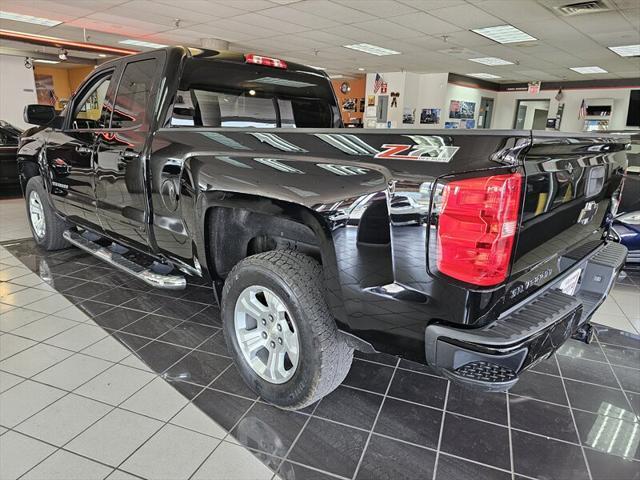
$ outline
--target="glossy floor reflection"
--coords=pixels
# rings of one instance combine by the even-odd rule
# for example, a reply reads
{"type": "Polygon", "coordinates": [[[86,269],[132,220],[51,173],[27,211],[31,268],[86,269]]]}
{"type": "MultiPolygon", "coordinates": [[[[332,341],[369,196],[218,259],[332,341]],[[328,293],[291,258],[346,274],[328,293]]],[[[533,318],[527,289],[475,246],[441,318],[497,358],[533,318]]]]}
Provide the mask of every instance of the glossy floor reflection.
{"type": "MultiPolygon", "coordinates": [[[[40,450],[31,445],[34,466],[24,478],[37,477],[38,471],[86,467],[83,462],[93,461],[90,478],[130,478],[164,478],[401,479],[640,479],[640,335],[608,327],[598,327],[598,340],[589,346],[571,340],[554,356],[523,376],[509,394],[478,394],[449,383],[428,368],[384,355],[358,355],[344,384],[326,398],[300,412],[284,412],[262,402],[243,384],[229,357],[221,334],[219,314],[210,287],[202,282],[191,283],[184,292],[155,291],[76,249],[50,253],[40,251],[29,239],[4,245],[10,254],[1,255],[0,342],[4,342],[0,364],[2,405],[23,401],[38,403],[22,415],[0,414],[0,439],[15,449],[38,439],[40,450]],[[65,441],[38,422],[38,414],[64,401],[71,407],[91,411],[85,425],[64,414],[57,422],[65,441]],[[111,444],[103,440],[120,427],[136,433],[125,441],[111,444]],[[59,374],[75,358],[74,376],[59,374]],[[78,310],[91,319],[78,323],[78,310]],[[51,445],[64,447],[51,454],[51,445]],[[110,414],[103,411],[117,405],[110,414]]],[[[627,274],[600,315],[619,315],[636,322],[640,303],[640,275],[627,274]]]]}

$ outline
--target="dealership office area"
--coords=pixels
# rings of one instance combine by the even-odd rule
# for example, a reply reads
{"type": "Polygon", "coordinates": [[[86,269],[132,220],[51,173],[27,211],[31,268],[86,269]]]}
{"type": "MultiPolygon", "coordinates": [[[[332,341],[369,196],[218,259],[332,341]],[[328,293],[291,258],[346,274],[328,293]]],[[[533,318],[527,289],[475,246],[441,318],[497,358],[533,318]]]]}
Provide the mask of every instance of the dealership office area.
{"type": "Polygon", "coordinates": [[[640,0],[3,0],[0,4],[0,479],[219,479],[640,480],[640,0]]]}

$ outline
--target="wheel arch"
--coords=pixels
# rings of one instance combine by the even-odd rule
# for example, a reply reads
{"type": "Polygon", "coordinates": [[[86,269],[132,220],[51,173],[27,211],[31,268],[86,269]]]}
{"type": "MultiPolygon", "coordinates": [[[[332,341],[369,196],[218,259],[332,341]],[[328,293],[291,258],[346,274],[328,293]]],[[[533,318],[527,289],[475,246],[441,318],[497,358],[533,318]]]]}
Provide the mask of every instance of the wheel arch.
{"type": "Polygon", "coordinates": [[[266,251],[285,248],[299,251],[311,256],[321,263],[323,270],[327,301],[335,317],[340,320],[345,318],[343,313],[341,289],[338,280],[336,254],[330,229],[322,216],[303,205],[262,196],[223,192],[205,192],[201,198],[201,238],[198,244],[198,255],[212,279],[221,286],[226,276],[235,264],[248,256],[266,251]]]}

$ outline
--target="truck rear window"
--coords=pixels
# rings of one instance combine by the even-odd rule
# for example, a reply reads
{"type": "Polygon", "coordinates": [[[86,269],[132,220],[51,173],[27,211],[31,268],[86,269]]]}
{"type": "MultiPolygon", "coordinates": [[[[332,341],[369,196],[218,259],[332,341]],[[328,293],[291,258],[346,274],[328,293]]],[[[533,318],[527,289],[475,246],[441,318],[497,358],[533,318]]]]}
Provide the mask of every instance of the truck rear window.
{"type": "Polygon", "coordinates": [[[321,73],[279,70],[261,66],[252,66],[239,63],[191,59],[187,63],[175,98],[171,120],[171,126],[263,128],[328,128],[336,126],[339,121],[339,113],[329,81],[321,73]]]}

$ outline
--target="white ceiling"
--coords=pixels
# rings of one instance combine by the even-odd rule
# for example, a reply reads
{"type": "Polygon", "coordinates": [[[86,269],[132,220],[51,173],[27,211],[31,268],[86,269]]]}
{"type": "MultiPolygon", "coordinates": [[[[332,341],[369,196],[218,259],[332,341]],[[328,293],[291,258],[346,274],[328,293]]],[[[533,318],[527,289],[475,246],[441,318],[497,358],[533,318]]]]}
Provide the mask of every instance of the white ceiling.
{"type": "Polygon", "coordinates": [[[606,0],[612,11],[566,17],[559,14],[552,7],[580,0],[173,0],[3,0],[0,4],[2,10],[63,21],[60,26],[46,27],[21,22],[0,20],[0,28],[82,41],[87,34],[89,42],[117,46],[118,41],[127,38],[141,39],[158,43],[200,46],[202,37],[228,40],[232,49],[266,54],[325,68],[331,73],[350,75],[359,73],[358,66],[370,71],[453,72],[463,74],[483,72],[501,75],[502,81],[555,80],[581,80],[599,78],[640,78],[640,58],[622,58],[605,47],[640,43],[640,0],[606,0]],[[513,25],[538,39],[534,42],[501,45],[474,33],[469,29],[506,24],[513,25]],[[364,42],[403,52],[399,55],[379,57],[347,49],[343,45],[364,42]],[[514,65],[491,67],[469,62],[468,58],[494,56],[513,61],[514,65]],[[600,66],[610,73],[582,75],[568,69],[581,66],[600,66]]]}

